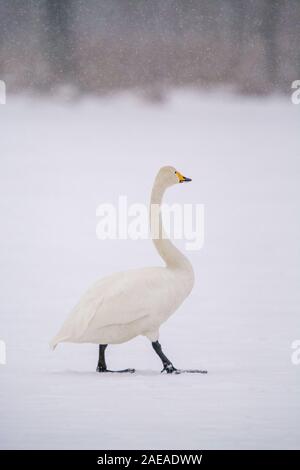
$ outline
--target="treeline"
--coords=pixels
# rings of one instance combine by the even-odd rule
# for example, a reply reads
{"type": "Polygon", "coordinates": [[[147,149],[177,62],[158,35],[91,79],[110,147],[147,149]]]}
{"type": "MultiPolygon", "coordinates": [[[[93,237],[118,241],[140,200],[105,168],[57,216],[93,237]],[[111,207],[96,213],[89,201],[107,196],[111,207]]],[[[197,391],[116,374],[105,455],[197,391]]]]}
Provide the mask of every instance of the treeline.
{"type": "Polygon", "coordinates": [[[70,83],[78,90],[101,93],[128,88],[142,88],[157,96],[170,86],[191,86],[206,87],[225,85],[246,93],[266,93],[276,91],[288,92],[292,81],[300,78],[300,0],[294,0],[26,0],[0,0],[0,78],[6,81],[8,89],[14,90],[27,89],[50,91],[60,84],[70,83]]]}

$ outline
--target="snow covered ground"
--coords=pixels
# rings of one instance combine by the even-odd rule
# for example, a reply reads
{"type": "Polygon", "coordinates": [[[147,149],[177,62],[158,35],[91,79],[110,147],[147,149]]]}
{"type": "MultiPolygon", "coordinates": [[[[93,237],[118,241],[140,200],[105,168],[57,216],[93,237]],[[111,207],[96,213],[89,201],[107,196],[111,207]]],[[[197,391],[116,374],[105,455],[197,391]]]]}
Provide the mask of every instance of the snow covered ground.
{"type": "MultiPolygon", "coordinates": [[[[155,105],[127,96],[110,99],[89,98],[69,104],[30,98],[8,98],[6,106],[0,106],[1,157],[0,164],[1,269],[0,274],[0,338],[6,342],[8,364],[0,366],[0,447],[4,449],[65,449],[164,448],[169,449],[300,448],[300,367],[291,363],[291,343],[300,337],[300,248],[300,184],[300,106],[292,105],[289,98],[251,99],[220,94],[202,95],[187,91],[174,93],[165,104],[155,105]],[[191,184],[170,189],[166,201],[205,203],[205,242],[202,250],[187,253],[197,273],[194,291],[180,309],[161,329],[161,343],[176,367],[208,368],[208,375],[169,376],[160,374],[161,364],[147,340],[141,337],[125,344],[107,348],[107,361],[112,368],[136,367],[136,375],[96,375],[97,347],[93,345],[61,345],[52,353],[47,344],[80,296],[91,283],[104,275],[127,268],[162,264],[150,241],[99,241],[96,237],[96,207],[102,202],[116,202],[120,194],[128,195],[129,202],[148,202],[152,181],[159,167],[169,163],[194,180],[191,184]]],[[[184,240],[176,243],[184,250],[184,240]]]]}

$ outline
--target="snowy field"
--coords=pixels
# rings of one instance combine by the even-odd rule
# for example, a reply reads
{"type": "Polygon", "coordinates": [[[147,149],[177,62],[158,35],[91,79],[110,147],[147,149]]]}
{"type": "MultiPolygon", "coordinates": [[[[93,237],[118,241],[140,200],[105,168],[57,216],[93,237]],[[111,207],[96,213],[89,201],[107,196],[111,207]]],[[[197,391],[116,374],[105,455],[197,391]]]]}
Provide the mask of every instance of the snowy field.
{"type": "MultiPolygon", "coordinates": [[[[70,104],[31,98],[9,97],[7,105],[0,107],[1,152],[0,171],[1,257],[0,286],[0,338],[6,342],[8,364],[0,366],[0,448],[5,449],[130,449],[135,448],[196,449],[223,449],[300,448],[300,365],[293,365],[291,343],[300,337],[300,247],[300,137],[300,106],[292,105],[288,97],[252,99],[221,94],[200,95],[190,92],[176,92],[161,106],[127,96],[109,99],[86,98],[70,104]],[[194,180],[191,184],[170,189],[165,200],[171,202],[205,203],[205,242],[202,250],[187,253],[195,269],[196,283],[192,294],[173,317],[162,327],[160,340],[166,353],[177,367],[208,368],[208,375],[161,376],[161,365],[148,340],[141,337],[128,343],[107,348],[107,361],[111,368],[136,367],[135,375],[100,375],[96,373],[97,349],[95,345],[61,345],[52,353],[48,344],[77,300],[91,283],[109,273],[134,267],[157,265],[161,262],[150,241],[99,241],[96,237],[96,208],[102,202],[117,202],[119,194],[127,195],[129,202],[147,203],[155,173],[164,164],[170,164],[194,180]]],[[[184,251],[184,240],[176,243],[184,251]]]]}

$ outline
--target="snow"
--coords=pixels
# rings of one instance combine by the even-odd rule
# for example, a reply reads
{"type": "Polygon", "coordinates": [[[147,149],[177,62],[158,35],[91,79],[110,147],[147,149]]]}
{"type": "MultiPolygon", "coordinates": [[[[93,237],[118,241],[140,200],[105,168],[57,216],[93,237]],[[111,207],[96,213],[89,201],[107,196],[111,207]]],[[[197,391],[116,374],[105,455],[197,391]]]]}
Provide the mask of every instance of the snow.
{"type": "MultiPolygon", "coordinates": [[[[300,173],[299,106],[292,105],[288,97],[274,97],[267,99],[237,97],[222,93],[204,95],[189,91],[176,91],[161,105],[154,105],[128,95],[102,99],[90,97],[71,103],[28,97],[9,97],[6,105],[0,107],[1,151],[0,175],[1,253],[0,292],[1,310],[0,339],[6,342],[7,365],[0,365],[0,448],[5,449],[106,449],[163,448],[167,449],[300,448],[300,365],[291,364],[292,342],[299,339],[300,269],[299,237],[300,173]],[[123,269],[161,264],[151,242],[126,240],[99,241],[96,237],[96,208],[102,202],[117,202],[119,195],[127,195],[129,202],[147,203],[154,176],[159,166],[170,164],[194,180],[191,184],[170,189],[166,201],[201,203],[205,204],[205,242],[202,250],[187,252],[196,272],[196,285],[191,295],[176,314],[162,327],[160,340],[164,350],[177,367],[209,369],[207,375],[160,375],[161,364],[147,339],[141,338],[107,349],[107,362],[111,368],[136,367],[134,375],[96,375],[97,351],[95,345],[61,345],[53,353],[47,345],[86,288],[98,278],[123,269]]],[[[184,250],[184,241],[176,241],[177,245],[184,250]]]]}

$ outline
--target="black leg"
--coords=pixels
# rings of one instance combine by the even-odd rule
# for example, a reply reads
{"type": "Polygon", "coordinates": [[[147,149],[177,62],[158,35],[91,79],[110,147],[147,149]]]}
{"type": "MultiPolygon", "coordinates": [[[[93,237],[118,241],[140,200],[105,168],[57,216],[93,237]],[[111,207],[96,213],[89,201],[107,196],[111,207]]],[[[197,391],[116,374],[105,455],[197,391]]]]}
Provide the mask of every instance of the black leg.
{"type": "Polygon", "coordinates": [[[107,344],[102,345],[101,343],[99,346],[99,356],[98,363],[96,371],[99,372],[113,372],[126,373],[126,372],[130,373],[134,373],[135,371],[135,369],[127,369],[115,371],[109,370],[107,368],[105,358],[105,351],[107,347],[107,344]]]}
{"type": "Polygon", "coordinates": [[[107,371],[107,368],[105,360],[105,349],[107,348],[107,344],[103,345],[100,344],[99,347],[99,356],[97,368],[97,372],[103,372],[107,371]]]}
{"type": "Polygon", "coordinates": [[[163,364],[163,368],[162,372],[166,371],[168,374],[173,373],[177,374],[188,373],[197,373],[206,374],[207,372],[206,370],[192,369],[176,369],[171,362],[165,355],[162,350],[160,343],[157,341],[153,342],[152,343],[153,348],[160,358],[163,364]]]}
{"type": "Polygon", "coordinates": [[[165,371],[168,373],[172,373],[176,371],[177,370],[173,365],[170,360],[166,357],[162,350],[160,343],[157,341],[153,342],[152,341],[152,346],[155,351],[160,358],[163,364],[163,368],[162,372],[165,371]]]}

